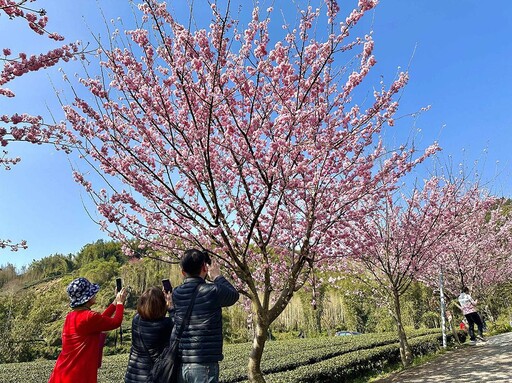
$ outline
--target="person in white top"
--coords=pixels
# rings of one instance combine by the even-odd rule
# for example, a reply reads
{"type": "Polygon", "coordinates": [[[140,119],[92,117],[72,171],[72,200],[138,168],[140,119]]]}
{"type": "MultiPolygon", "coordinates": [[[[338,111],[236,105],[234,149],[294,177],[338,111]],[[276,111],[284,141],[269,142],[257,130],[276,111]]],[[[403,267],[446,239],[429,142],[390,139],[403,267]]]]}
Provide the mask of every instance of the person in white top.
{"type": "Polygon", "coordinates": [[[475,343],[477,338],[474,331],[474,326],[476,323],[478,330],[478,339],[485,341],[487,340],[483,337],[483,323],[481,318],[477,310],[477,300],[474,300],[469,293],[469,289],[467,287],[463,287],[462,291],[458,298],[459,303],[460,307],[468,322],[469,328],[469,334],[471,342],[475,343]]]}

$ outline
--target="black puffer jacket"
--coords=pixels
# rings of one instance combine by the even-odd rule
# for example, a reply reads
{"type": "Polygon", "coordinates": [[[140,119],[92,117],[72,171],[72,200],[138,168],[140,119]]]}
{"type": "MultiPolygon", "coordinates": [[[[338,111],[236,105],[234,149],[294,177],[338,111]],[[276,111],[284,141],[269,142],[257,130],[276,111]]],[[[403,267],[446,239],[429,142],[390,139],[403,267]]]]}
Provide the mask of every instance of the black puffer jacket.
{"type": "Polygon", "coordinates": [[[183,284],[173,291],[173,302],[175,313],[174,317],[175,323],[171,338],[175,338],[187,310],[191,296],[197,285],[200,284],[198,292],[188,327],[184,331],[180,343],[180,356],[183,363],[208,363],[217,362],[223,360],[222,349],[223,342],[222,333],[222,307],[230,306],[237,302],[239,295],[235,288],[223,277],[219,276],[211,283],[206,283],[201,277],[186,278],[183,284]]]}
{"type": "Polygon", "coordinates": [[[137,313],[132,322],[132,341],[127,370],[125,376],[125,383],[131,383],[146,382],[147,375],[152,366],[154,361],[162,351],[164,347],[168,345],[173,326],[173,322],[170,317],[166,317],[159,320],[152,321],[144,320],[137,313]]]}

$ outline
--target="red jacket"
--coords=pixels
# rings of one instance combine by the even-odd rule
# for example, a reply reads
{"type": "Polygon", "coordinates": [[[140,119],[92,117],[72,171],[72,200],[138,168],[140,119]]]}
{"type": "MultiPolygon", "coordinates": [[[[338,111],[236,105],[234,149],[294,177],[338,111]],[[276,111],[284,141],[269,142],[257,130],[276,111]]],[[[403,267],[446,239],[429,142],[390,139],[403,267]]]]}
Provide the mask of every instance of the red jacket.
{"type": "Polygon", "coordinates": [[[100,332],[112,330],[120,326],[123,318],[124,306],[111,304],[102,314],[89,310],[78,310],[70,312],[66,317],[62,334],[62,349],[48,383],[97,383],[97,370],[99,367],[101,359],[100,348],[100,332]]]}

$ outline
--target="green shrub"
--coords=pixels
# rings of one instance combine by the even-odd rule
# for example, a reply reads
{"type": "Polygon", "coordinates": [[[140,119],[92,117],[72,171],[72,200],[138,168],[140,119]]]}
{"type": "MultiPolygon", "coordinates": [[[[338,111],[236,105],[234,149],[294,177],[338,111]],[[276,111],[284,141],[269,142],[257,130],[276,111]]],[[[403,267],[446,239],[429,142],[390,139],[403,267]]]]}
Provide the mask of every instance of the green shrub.
{"type": "MultiPolygon", "coordinates": [[[[400,363],[399,342],[371,348],[352,351],[315,363],[301,366],[292,370],[274,374],[270,374],[265,377],[268,383],[310,383],[351,382],[354,378],[359,377],[382,370],[385,366],[400,363]]],[[[431,334],[413,338],[409,341],[412,351],[415,356],[423,355],[429,353],[436,352],[440,347],[441,336],[438,334],[431,334]]]]}
{"type": "Polygon", "coordinates": [[[488,324],[488,330],[491,335],[495,335],[512,331],[512,322],[508,314],[501,314],[495,322],[492,322],[488,324]]]}
{"type": "MultiPolygon", "coordinates": [[[[397,336],[393,333],[384,333],[345,337],[330,337],[269,342],[263,356],[262,367],[268,383],[315,382],[347,382],[355,377],[382,370],[387,366],[399,363],[400,359],[397,336]]],[[[0,382],[21,383],[46,383],[56,361],[39,360],[35,362],[0,364],[0,382]]],[[[226,383],[242,382],[247,379],[247,363],[251,348],[251,343],[245,343],[224,346],[225,359],[221,363],[221,382],[226,383]]],[[[106,348],[102,366],[98,373],[98,381],[104,383],[117,383],[123,381],[129,354],[105,355],[112,349],[106,348]]],[[[431,330],[416,330],[409,333],[409,342],[415,356],[423,355],[438,350],[440,346],[441,336],[439,329],[431,330]]],[[[122,345],[128,352],[128,343],[122,345]]],[[[450,333],[448,340],[452,338],[450,333]]]]}

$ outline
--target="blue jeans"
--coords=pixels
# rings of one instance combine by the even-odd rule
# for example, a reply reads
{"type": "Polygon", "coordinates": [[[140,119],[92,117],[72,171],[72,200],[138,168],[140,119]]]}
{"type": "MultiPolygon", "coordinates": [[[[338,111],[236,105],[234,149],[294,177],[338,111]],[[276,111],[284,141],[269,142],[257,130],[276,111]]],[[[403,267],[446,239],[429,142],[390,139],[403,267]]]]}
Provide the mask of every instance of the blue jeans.
{"type": "Polygon", "coordinates": [[[183,363],[178,373],[178,383],[219,383],[219,363],[206,363],[202,364],[196,363],[183,363]]]}

